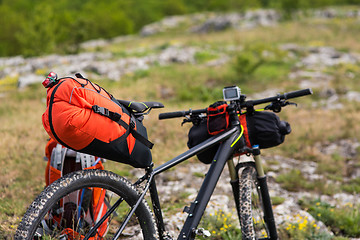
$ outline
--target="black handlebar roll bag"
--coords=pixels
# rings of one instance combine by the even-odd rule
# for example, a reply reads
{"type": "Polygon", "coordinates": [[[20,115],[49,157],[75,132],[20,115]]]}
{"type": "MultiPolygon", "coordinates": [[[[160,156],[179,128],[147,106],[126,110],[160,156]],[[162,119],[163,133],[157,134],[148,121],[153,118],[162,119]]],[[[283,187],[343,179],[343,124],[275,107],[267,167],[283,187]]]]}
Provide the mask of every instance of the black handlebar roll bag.
{"type": "MultiPolygon", "coordinates": [[[[252,114],[248,113],[244,113],[239,116],[240,122],[244,129],[243,133],[246,144],[250,148],[255,145],[258,145],[260,149],[275,147],[283,143],[285,139],[285,136],[291,132],[291,128],[289,123],[281,120],[275,113],[267,111],[254,111],[252,114]]],[[[202,120],[198,123],[193,125],[190,129],[188,135],[188,147],[191,148],[203,142],[214,135],[214,131],[209,131],[209,125],[214,127],[210,129],[216,129],[218,133],[224,130],[228,127],[228,118],[224,112],[224,108],[223,104],[218,104],[214,107],[219,109],[212,109],[212,116],[202,120]],[[214,123],[217,122],[218,126],[214,123]]],[[[197,155],[197,158],[202,162],[206,164],[210,164],[214,158],[220,144],[218,144],[197,155]]]]}
{"type": "Polygon", "coordinates": [[[250,147],[255,145],[259,145],[260,149],[271,148],[279,145],[283,143],[285,139],[285,135],[289,134],[291,132],[291,128],[289,123],[281,120],[276,114],[272,112],[262,111],[255,111],[251,114],[248,113],[240,115],[240,122],[244,129],[244,133],[246,144],[250,147]]]}

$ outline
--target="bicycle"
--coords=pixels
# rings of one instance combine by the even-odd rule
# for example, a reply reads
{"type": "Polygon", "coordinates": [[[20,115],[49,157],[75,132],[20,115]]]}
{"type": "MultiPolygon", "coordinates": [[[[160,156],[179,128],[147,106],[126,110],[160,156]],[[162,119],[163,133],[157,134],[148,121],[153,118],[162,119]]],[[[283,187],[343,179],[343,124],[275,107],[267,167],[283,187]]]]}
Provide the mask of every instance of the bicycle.
{"type": "MultiPolygon", "coordinates": [[[[183,209],[188,215],[177,239],[195,239],[196,236],[201,235],[205,237],[210,236],[210,232],[197,226],[200,221],[226,163],[230,172],[232,189],[242,234],[242,239],[278,239],[277,232],[265,175],[260,156],[260,148],[257,146],[247,147],[245,141],[243,133],[244,130],[239,120],[239,115],[254,112],[254,106],[266,103],[271,103],[264,108],[278,113],[283,107],[292,104],[286,100],[312,94],[311,89],[305,89],[257,100],[246,100],[246,96],[240,93],[239,88],[235,87],[224,88],[224,96],[227,106],[226,110],[229,115],[229,127],[224,131],[204,141],[156,168],[152,166],[145,169],[145,174],[133,184],[123,177],[105,170],[84,170],[71,173],[59,179],[45,189],[32,203],[25,214],[17,230],[15,239],[97,239],[96,230],[106,221],[109,227],[105,239],[116,239],[129,237],[145,239],[160,239],[165,240],[172,239],[165,230],[164,222],[156,184],[154,177],[186,160],[219,144],[218,149],[194,201],[183,209]],[[106,191],[108,211],[92,225],[84,224],[80,214],[67,225],[73,232],[72,236],[64,233],[66,229],[52,220],[59,215],[59,202],[63,201],[73,192],[88,188],[100,188],[106,191]],[[253,156],[253,160],[235,163],[233,155],[246,153],[253,156]],[[145,196],[149,192],[152,205],[152,211],[148,205],[145,196]],[[265,230],[267,234],[261,234],[261,229],[265,230]]],[[[185,117],[184,122],[195,122],[206,118],[207,108],[195,110],[161,113],[158,119],[164,119],[185,117]]],[[[145,110],[149,111],[156,106],[148,102],[145,110]]],[[[132,102],[132,106],[144,108],[144,104],[132,102]]],[[[162,107],[158,103],[157,107],[162,107]]]]}

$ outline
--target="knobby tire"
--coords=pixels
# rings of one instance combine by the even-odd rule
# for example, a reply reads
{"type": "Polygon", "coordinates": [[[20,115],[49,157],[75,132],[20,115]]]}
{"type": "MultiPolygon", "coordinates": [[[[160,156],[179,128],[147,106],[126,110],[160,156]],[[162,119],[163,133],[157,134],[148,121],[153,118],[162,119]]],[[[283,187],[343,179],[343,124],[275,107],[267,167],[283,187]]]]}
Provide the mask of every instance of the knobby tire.
{"type": "Polygon", "coordinates": [[[241,172],[239,185],[240,187],[240,222],[243,240],[264,239],[268,239],[270,235],[267,225],[264,219],[264,210],[260,190],[258,186],[257,179],[257,174],[255,168],[251,166],[243,168],[241,172]]]}
{"type": "MultiPolygon", "coordinates": [[[[49,222],[54,208],[59,205],[60,201],[72,193],[84,189],[99,188],[106,189],[108,210],[110,205],[114,204],[115,198],[124,200],[113,214],[110,215],[108,219],[109,227],[106,234],[103,239],[111,239],[121,224],[121,220],[125,217],[130,210],[129,204],[132,207],[137,201],[139,194],[133,185],[126,179],[111,172],[102,170],[85,170],[71,173],[59,179],[45,189],[34,201],[30,206],[24,216],[15,234],[15,239],[38,239],[35,235],[43,225],[44,222],[49,222]]],[[[121,235],[120,239],[157,239],[157,231],[153,216],[150,209],[145,200],[143,200],[136,211],[129,223],[124,230],[125,234],[121,235]],[[130,233],[126,233],[126,229],[130,229],[130,233]]],[[[56,239],[60,236],[61,227],[50,227],[49,235],[43,236],[39,239],[56,239]]],[[[88,230],[81,229],[83,236],[88,230]]],[[[75,227],[79,232],[79,226],[75,227]]]]}

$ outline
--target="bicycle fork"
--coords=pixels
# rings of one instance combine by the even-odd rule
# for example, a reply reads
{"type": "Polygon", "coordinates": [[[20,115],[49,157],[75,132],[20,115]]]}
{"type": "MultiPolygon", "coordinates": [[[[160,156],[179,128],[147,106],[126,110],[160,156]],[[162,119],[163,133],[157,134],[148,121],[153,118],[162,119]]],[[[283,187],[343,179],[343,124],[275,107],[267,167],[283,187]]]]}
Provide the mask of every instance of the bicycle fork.
{"type": "MultiPolygon", "coordinates": [[[[271,240],[277,240],[278,238],[275,221],[272,209],[271,199],[269,193],[267,183],[267,178],[264,172],[262,164],[262,160],[260,154],[260,149],[255,147],[253,150],[253,157],[255,162],[255,166],[257,174],[258,187],[260,188],[260,192],[264,211],[264,219],[268,227],[269,235],[271,240]]],[[[239,168],[234,166],[234,163],[232,159],[227,161],[231,180],[230,182],[232,187],[238,215],[240,221],[240,212],[239,205],[240,207],[239,177],[238,172],[239,168]]]]}

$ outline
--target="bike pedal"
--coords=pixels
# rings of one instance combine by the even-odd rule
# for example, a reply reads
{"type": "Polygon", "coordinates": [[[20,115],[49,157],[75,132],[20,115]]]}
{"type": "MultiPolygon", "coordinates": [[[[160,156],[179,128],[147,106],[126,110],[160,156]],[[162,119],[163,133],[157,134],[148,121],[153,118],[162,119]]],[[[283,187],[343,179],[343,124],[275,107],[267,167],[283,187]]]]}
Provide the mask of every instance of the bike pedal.
{"type": "Polygon", "coordinates": [[[206,230],[202,228],[198,228],[200,229],[196,229],[195,232],[196,235],[205,237],[206,238],[211,236],[211,235],[210,231],[206,230]]]}

